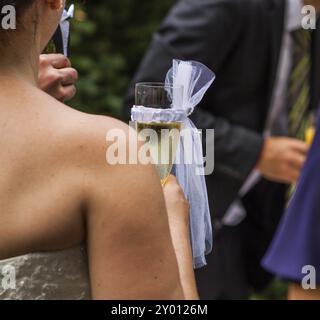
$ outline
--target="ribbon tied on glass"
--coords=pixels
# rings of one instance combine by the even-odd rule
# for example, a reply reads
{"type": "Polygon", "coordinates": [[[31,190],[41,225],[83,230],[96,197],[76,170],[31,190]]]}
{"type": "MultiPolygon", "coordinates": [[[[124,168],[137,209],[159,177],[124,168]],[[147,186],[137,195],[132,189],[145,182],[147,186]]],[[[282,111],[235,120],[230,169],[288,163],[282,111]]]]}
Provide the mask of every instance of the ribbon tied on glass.
{"type": "Polygon", "coordinates": [[[136,105],[132,107],[131,116],[140,136],[146,130],[149,137],[150,131],[155,132],[154,139],[148,138],[150,152],[162,183],[164,185],[174,166],[174,173],[190,205],[190,229],[194,264],[195,268],[203,267],[206,263],[205,255],[209,254],[212,249],[212,230],[205,175],[202,142],[202,136],[189,117],[200,102],[215,79],[214,73],[200,62],[173,60],[173,66],[168,72],[164,83],[140,83],[136,85],[136,105]]]}

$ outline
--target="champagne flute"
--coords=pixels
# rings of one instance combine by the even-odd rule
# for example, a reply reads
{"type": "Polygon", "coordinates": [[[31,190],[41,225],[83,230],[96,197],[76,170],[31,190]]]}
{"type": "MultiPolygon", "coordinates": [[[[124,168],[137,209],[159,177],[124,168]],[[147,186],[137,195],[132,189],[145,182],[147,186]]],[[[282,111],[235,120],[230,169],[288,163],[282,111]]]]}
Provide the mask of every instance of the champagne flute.
{"type": "MultiPolygon", "coordinates": [[[[150,122],[136,122],[136,128],[139,134],[144,137],[144,131],[147,135],[146,139],[148,143],[150,154],[162,184],[164,185],[172,170],[180,140],[180,132],[182,128],[182,119],[176,118],[172,121],[167,119],[166,120],[154,118],[154,120],[150,122]],[[147,139],[150,129],[158,139],[147,139]]],[[[146,108],[154,109],[157,112],[161,111],[170,113],[170,111],[173,107],[173,96],[177,97],[179,95],[181,98],[183,94],[183,87],[174,87],[161,83],[139,83],[136,85],[135,98],[135,102],[136,106],[142,106],[146,108]]]]}

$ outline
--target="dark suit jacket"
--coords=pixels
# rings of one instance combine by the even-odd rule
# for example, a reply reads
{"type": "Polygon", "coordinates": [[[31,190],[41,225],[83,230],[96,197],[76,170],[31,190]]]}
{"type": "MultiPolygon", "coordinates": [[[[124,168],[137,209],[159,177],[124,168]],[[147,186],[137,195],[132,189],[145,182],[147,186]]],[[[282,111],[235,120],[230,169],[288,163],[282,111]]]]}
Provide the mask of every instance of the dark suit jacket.
{"type": "MultiPolygon", "coordinates": [[[[164,81],[167,70],[171,67],[173,58],[185,60],[197,60],[205,64],[215,72],[217,77],[215,82],[193,116],[197,128],[215,128],[215,173],[207,179],[210,202],[215,218],[221,218],[235,198],[244,182],[257,163],[263,144],[263,132],[273,91],[278,64],[284,24],[285,0],[183,0],[178,2],[168,15],[155,35],[150,47],[132,83],[144,81],[164,81]]],[[[310,108],[316,108],[319,100],[320,87],[319,32],[315,32],[313,45],[312,94],[310,108]]],[[[278,185],[263,181],[260,185],[263,200],[266,204],[270,196],[269,211],[282,212],[284,202],[273,198],[276,189],[285,190],[278,185]]],[[[134,87],[132,84],[126,103],[126,115],[134,102],[134,87]]]]}

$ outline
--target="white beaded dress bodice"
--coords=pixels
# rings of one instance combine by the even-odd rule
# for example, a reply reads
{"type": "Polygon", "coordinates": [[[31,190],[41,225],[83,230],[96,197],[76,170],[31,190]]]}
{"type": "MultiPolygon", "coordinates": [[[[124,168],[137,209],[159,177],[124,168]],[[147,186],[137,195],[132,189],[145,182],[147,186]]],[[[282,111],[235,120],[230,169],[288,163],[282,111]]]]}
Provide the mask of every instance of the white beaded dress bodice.
{"type": "Polygon", "coordinates": [[[86,300],[91,298],[90,291],[90,286],[88,270],[88,261],[86,251],[83,247],[77,247],[72,249],[54,252],[38,253],[29,254],[0,261],[0,275],[2,270],[12,268],[15,272],[15,289],[5,289],[1,284],[1,277],[0,280],[0,300],[59,300],[86,300]]]}

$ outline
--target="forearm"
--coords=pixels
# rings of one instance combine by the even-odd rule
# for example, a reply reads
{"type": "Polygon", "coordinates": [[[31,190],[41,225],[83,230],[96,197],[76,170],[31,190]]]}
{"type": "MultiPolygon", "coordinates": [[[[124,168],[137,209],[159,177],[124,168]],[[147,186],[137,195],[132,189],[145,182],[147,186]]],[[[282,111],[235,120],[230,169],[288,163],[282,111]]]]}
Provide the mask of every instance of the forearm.
{"type": "Polygon", "coordinates": [[[189,234],[190,234],[189,230],[187,226],[170,226],[173,243],[178,263],[179,270],[181,282],[184,294],[186,300],[199,300],[193,265],[193,259],[189,234]],[[185,237],[177,236],[179,235],[188,235],[185,237]]]}

